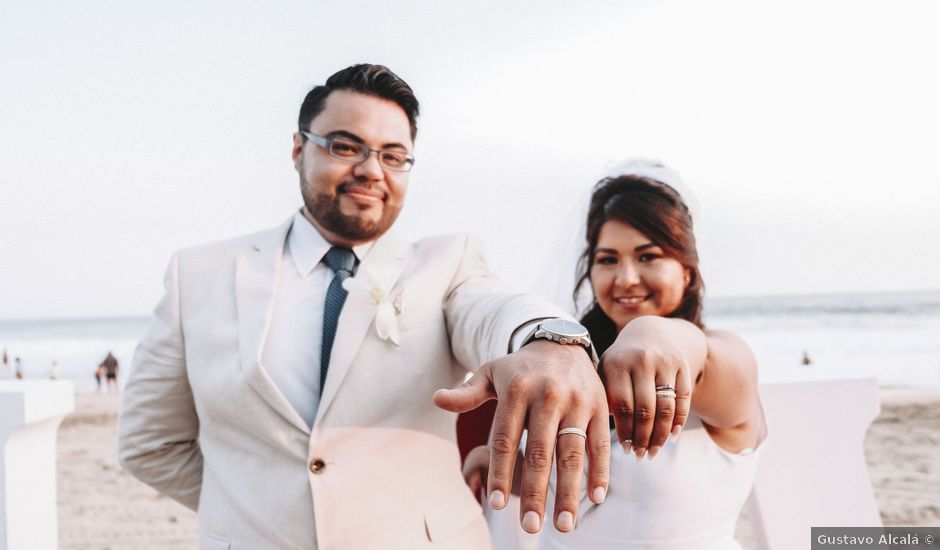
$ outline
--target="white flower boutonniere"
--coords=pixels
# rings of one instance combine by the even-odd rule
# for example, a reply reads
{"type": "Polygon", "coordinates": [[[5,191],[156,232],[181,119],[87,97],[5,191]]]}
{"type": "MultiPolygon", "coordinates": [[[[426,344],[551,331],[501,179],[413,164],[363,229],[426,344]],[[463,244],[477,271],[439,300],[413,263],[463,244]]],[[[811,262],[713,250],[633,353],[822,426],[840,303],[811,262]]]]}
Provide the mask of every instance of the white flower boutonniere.
{"type": "Polygon", "coordinates": [[[380,339],[392,342],[396,347],[400,345],[398,320],[401,310],[400,292],[394,298],[390,295],[394,281],[388,271],[380,269],[369,269],[361,264],[356,276],[345,280],[342,287],[351,293],[368,293],[378,306],[375,321],[376,332],[380,339]]]}

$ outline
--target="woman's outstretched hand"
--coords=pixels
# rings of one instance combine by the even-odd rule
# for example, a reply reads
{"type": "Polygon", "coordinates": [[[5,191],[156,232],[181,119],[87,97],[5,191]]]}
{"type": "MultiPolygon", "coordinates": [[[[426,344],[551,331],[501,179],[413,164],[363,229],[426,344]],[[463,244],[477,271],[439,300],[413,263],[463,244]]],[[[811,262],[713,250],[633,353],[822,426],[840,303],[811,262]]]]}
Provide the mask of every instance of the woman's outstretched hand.
{"type": "Polygon", "coordinates": [[[614,418],[618,438],[625,452],[634,452],[639,460],[645,457],[654,458],[671,434],[676,437],[687,420],[691,407],[693,384],[704,368],[708,345],[705,335],[698,327],[684,320],[644,315],[627,324],[601,359],[600,370],[605,387],[611,414],[614,418]]]}

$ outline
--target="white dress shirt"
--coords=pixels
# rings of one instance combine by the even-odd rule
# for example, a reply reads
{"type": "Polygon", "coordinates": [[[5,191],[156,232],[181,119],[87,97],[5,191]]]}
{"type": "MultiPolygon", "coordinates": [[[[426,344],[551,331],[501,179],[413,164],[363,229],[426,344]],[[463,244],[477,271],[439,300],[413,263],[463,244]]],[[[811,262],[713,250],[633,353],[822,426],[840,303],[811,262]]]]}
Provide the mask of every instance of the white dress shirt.
{"type": "MultiPolygon", "coordinates": [[[[284,253],[279,270],[277,287],[268,331],[262,354],[261,364],[285,398],[311,428],[320,402],[320,362],[325,296],[335,273],[321,260],[332,246],[298,210],[286,238],[284,253]]],[[[356,257],[361,260],[374,243],[367,243],[353,248],[356,257]]],[[[335,341],[334,346],[342,344],[335,341]]]]}

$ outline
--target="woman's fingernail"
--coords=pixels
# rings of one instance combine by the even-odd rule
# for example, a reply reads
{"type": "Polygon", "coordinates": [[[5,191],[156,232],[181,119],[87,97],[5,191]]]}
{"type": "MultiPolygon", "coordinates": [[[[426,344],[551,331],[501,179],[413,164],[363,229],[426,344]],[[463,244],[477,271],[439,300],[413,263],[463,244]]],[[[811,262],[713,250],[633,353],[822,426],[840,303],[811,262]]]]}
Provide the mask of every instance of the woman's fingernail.
{"type": "Polygon", "coordinates": [[[573,530],[573,522],[574,522],[572,513],[568,511],[562,511],[558,516],[556,522],[556,526],[559,531],[567,532],[573,530]]]}
{"type": "Polygon", "coordinates": [[[682,427],[682,425],[676,425],[672,430],[670,438],[670,440],[674,442],[678,439],[680,431],[681,431],[682,427]]]}
{"type": "Polygon", "coordinates": [[[524,515],[521,525],[524,530],[530,533],[537,533],[540,528],[540,520],[539,516],[536,512],[532,511],[527,511],[524,515]]]}
{"type": "Polygon", "coordinates": [[[592,493],[592,500],[595,504],[599,504],[603,502],[606,498],[607,490],[603,487],[596,487],[592,493]]]}
{"type": "Polygon", "coordinates": [[[489,494],[489,503],[491,507],[498,510],[503,508],[506,504],[505,500],[505,496],[501,490],[495,490],[489,494]]]}
{"type": "Polygon", "coordinates": [[[623,449],[625,453],[629,455],[631,453],[632,445],[632,441],[628,439],[627,440],[623,440],[621,443],[623,449]]]}
{"type": "Polygon", "coordinates": [[[649,449],[648,454],[648,459],[652,460],[657,455],[661,448],[661,446],[654,446],[649,449]]]}
{"type": "Polygon", "coordinates": [[[638,460],[642,460],[646,454],[647,453],[647,449],[642,447],[635,449],[635,453],[638,460]]]}

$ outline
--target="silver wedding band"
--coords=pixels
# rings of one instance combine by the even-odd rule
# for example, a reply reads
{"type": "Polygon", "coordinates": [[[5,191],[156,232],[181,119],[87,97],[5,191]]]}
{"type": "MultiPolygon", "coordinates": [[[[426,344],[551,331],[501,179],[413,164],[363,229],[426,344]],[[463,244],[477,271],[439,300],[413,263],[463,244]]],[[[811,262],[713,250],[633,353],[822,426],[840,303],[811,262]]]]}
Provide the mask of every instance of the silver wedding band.
{"type": "Polygon", "coordinates": [[[657,385],[655,389],[657,398],[663,398],[676,399],[677,395],[674,386],[666,384],[667,385],[657,385]]]}
{"type": "Polygon", "coordinates": [[[558,431],[557,437],[564,435],[570,434],[577,435],[586,439],[587,435],[586,431],[579,428],[570,427],[568,428],[564,428],[558,431]]]}

